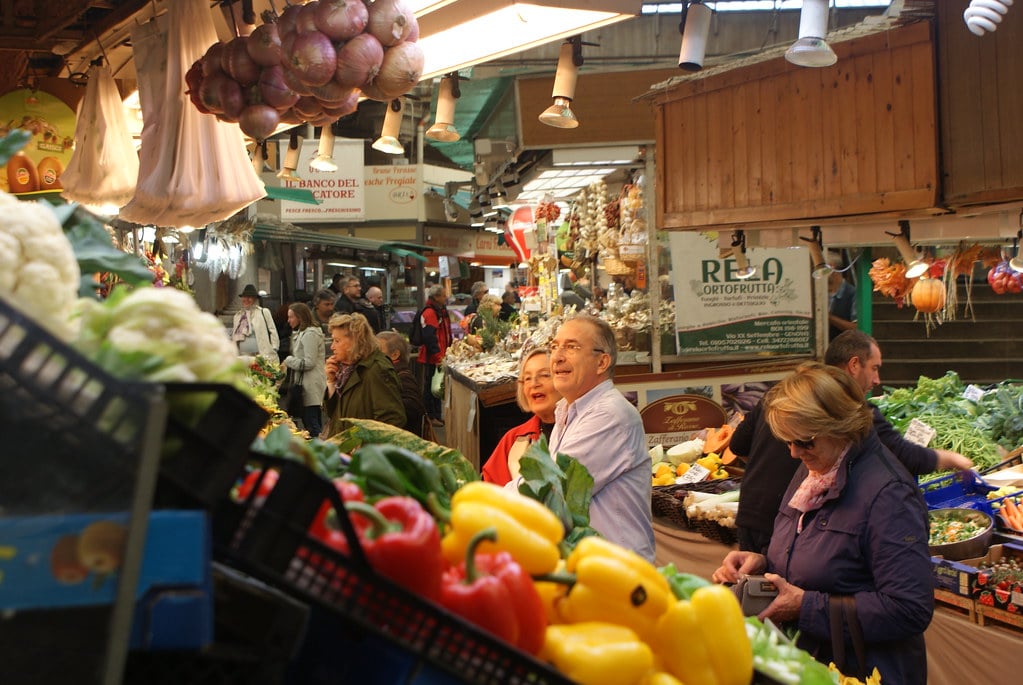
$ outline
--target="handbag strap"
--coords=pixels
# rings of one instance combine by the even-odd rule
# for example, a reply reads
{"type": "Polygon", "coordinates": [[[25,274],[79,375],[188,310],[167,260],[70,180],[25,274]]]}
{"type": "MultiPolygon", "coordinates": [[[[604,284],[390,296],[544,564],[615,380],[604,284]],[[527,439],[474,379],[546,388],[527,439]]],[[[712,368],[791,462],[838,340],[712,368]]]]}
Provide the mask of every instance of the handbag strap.
{"type": "Polygon", "coordinates": [[[865,655],[865,645],[861,626],[857,613],[855,600],[854,596],[845,596],[831,595],[829,601],[829,614],[833,661],[843,674],[852,675],[848,670],[845,654],[845,629],[847,625],[853,646],[854,654],[859,668],[865,672],[867,667],[865,655]]]}

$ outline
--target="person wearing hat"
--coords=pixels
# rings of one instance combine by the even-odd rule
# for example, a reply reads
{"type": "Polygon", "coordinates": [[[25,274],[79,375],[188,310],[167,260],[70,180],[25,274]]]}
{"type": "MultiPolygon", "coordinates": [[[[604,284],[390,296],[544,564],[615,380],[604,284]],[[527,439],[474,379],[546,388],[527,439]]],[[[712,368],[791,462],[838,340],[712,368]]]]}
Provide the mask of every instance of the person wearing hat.
{"type": "Polygon", "coordinates": [[[260,294],[253,284],[247,284],[239,295],[242,305],[241,309],[233,316],[232,339],[238,347],[239,355],[245,357],[261,356],[275,364],[279,362],[278,353],[280,339],[270,311],[260,306],[259,302],[260,294]]]}

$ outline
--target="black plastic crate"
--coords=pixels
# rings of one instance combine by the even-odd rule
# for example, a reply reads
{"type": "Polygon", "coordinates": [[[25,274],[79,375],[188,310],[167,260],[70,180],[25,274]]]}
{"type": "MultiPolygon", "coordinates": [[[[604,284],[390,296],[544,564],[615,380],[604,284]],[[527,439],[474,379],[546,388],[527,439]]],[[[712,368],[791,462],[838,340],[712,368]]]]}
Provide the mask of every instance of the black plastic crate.
{"type": "MultiPolygon", "coordinates": [[[[41,592],[38,599],[16,587],[18,611],[3,611],[0,623],[0,660],[4,665],[4,684],[66,682],[113,684],[120,680],[130,632],[136,585],[159,460],[159,446],[165,423],[166,407],[162,385],[124,382],[111,376],[0,297],[0,433],[3,437],[3,470],[0,479],[0,525],[13,530],[25,518],[30,523],[46,515],[58,521],[71,514],[127,513],[127,532],[116,575],[113,601],[85,607],[53,606],[41,592]]],[[[15,552],[12,563],[22,563],[15,552]]]]}
{"type": "Polygon", "coordinates": [[[549,666],[375,573],[367,564],[335,487],[300,463],[253,454],[253,461],[261,465],[263,473],[271,467],[280,473],[275,485],[265,497],[257,496],[258,487],[254,487],[245,502],[226,502],[214,511],[215,555],[226,563],[285,590],[299,598],[331,610],[355,628],[385,639],[416,659],[458,677],[462,682],[484,685],[567,685],[572,682],[549,666]],[[306,532],[324,501],[330,501],[339,513],[338,519],[353,553],[348,557],[310,537],[306,532]]]}
{"type": "Polygon", "coordinates": [[[169,410],[155,504],[161,507],[211,507],[228,493],[244,467],[251,444],[268,419],[266,411],[236,388],[225,384],[201,383],[168,383],[164,385],[169,410]]]}

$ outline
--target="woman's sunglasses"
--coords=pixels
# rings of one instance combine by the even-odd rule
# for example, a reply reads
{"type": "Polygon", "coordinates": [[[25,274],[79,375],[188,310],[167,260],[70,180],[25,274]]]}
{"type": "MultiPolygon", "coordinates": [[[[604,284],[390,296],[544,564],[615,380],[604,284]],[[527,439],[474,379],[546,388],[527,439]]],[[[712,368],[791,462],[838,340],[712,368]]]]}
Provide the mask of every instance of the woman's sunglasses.
{"type": "Polygon", "coordinates": [[[811,437],[811,438],[803,440],[798,439],[785,441],[786,445],[790,447],[794,446],[804,450],[813,450],[815,443],[815,436],[811,437]]]}

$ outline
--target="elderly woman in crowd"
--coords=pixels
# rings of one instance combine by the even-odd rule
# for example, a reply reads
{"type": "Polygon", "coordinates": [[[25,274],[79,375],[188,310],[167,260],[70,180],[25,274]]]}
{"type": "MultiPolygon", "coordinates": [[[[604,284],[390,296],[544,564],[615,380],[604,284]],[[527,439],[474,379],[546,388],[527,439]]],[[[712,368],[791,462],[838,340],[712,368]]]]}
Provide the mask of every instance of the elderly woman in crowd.
{"type": "Polygon", "coordinates": [[[791,456],[801,461],[782,501],[766,556],[750,551],[730,551],[714,575],[714,581],[736,583],[742,575],[762,573],[778,587],[778,596],[759,616],[799,630],[799,644],[824,663],[834,660],[836,648],[843,648],[848,659],[839,665],[844,673],[862,678],[876,667],[885,683],[927,683],[927,661],[923,634],[933,614],[933,585],[928,548],[928,514],[916,483],[901,464],[883,447],[872,427],[872,415],[859,386],[844,370],[809,362],[773,387],[765,397],[765,415],[772,432],[789,446],[791,456]],[[833,635],[831,628],[844,623],[862,625],[865,664],[859,663],[847,629],[833,635]]]}
{"type": "Polygon", "coordinates": [[[373,419],[403,428],[406,420],[399,381],[393,364],[379,349],[371,327],[364,316],[356,314],[334,314],[329,322],[332,356],[326,360],[326,397],[324,404],[328,422],[323,437],[329,437],[343,430],[343,420],[347,418],[373,419]]]}
{"type": "Polygon", "coordinates": [[[547,348],[539,347],[525,352],[520,359],[517,388],[517,403],[522,410],[534,414],[529,420],[507,432],[484,465],[482,471],[483,480],[503,485],[519,476],[519,460],[529,446],[543,434],[549,439],[555,420],[555,406],[562,396],[554,387],[550,366],[550,356],[547,348]]]}

